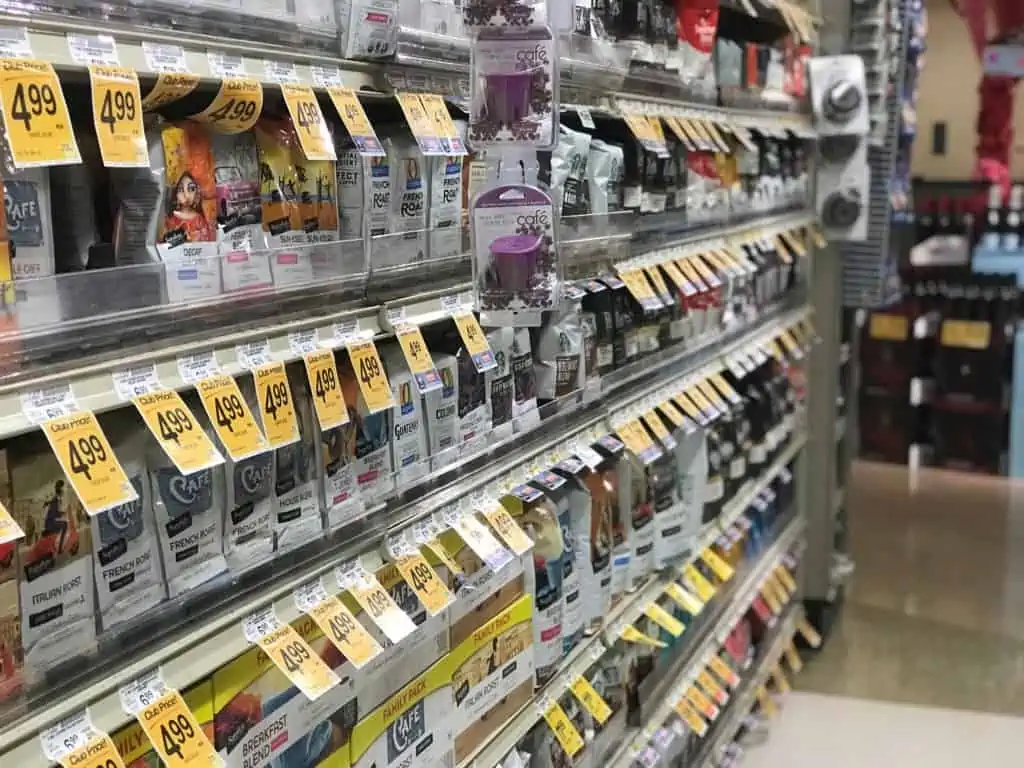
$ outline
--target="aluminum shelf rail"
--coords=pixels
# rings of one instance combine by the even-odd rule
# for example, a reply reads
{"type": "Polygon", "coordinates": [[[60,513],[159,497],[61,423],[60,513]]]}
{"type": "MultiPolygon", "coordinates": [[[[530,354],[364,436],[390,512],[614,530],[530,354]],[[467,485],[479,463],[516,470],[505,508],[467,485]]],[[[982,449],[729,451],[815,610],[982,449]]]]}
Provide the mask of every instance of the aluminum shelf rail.
{"type": "Polygon", "coordinates": [[[757,347],[808,316],[807,307],[797,309],[774,313],[754,326],[725,336],[715,347],[677,353],[653,372],[644,360],[636,365],[647,368],[648,387],[639,388],[622,384],[606,393],[597,407],[570,414],[565,422],[543,422],[527,445],[515,445],[507,456],[488,461],[483,468],[424,498],[422,493],[409,494],[419,501],[379,515],[380,524],[261,586],[238,595],[229,608],[215,613],[194,626],[186,627],[144,654],[126,655],[102,678],[76,689],[71,685],[0,732],[0,763],[26,768],[47,765],[39,748],[38,734],[53,723],[88,707],[96,726],[111,733],[128,721],[119,701],[118,688],[155,668],[160,668],[168,685],[182,690],[248,649],[241,627],[242,618],[273,604],[281,621],[292,621],[300,617],[293,598],[294,589],[328,572],[339,562],[376,550],[387,536],[506,475],[524,471],[532,462],[542,461],[551,451],[574,436],[611,432],[608,416],[641,403],[671,383],[692,379],[698,369],[708,375],[725,367],[723,359],[743,349],[757,347]]]}
{"type": "MultiPolygon", "coordinates": [[[[559,699],[577,678],[585,673],[616,641],[615,629],[638,620],[647,606],[659,598],[673,578],[663,574],[654,576],[643,586],[616,605],[608,616],[601,631],[585,639],[563,660],[557,673],[487,742],[459,764],[459,768],[493,768],[521,741],[541,718],[538,702],[559,699]]],[[[687,562],[691,563],[729,527],[725,520],[735,521],[748,507],[752,499],[768,487],[804,445],[805,435],[795,433],[780,457],[760,476],[743,487],[724,508],[719,518],[705,525],[697,539],[693,553],[687,562]]],[[[794,542],[802,530],[802,522],[794,518],[761,558],[771,554],[781,542],[794,542]]],[[[738,589],[731,584],[734,594],[747,594],[752,573],[738,589]]],[[[711,626],[717,626],[721,614],[717,614],[711,626]]],[[[731,600],[720,609],[724,611],[735,602],[731,600]]],[[[759,560],[758,573],[762,572],[763,562],[759,560]]]]}
{"type": "Polygon", "coordinates": [[[735,695],[727,708],[723,719],[699,752],[699,758],[691,764],[705,768],[715,768],[715,754],[735,739],[744,719],[752,709],[757,699],[757,690],[766,683],[781,660],[786,648],[797,630],[797,626],[804,617],[804,609],[800,604],[791,603],[775,631],[773,641],[767,650],[757,659],[745,678],[741,688],[735,695]]]}
{"type": "MultiPolygon", "coordinates": [[[[611,768],[628,768],[637,752],[646,747],[655,732],[674,712],[673,702],[680,697],[671,695],[672,690],[694,677],[698,671],[723,643],[723,639],[752,603],[765,579],[781,562],[783,558],[800,539],[804,531],[804,521],[799,517],[793,517],[772,543],[758,557],[755,565],[747,572],[742,581],[731,590],[730,600],[719,607],[714,620],[705,627],[699,644],[675,662],[651,698],[660,702],[651,717],[641,726],[631,729],[620,746],[605,763],[611,768]]],[[[738,696],[734,694],[730,706],[736,703],[738,696]]]]}

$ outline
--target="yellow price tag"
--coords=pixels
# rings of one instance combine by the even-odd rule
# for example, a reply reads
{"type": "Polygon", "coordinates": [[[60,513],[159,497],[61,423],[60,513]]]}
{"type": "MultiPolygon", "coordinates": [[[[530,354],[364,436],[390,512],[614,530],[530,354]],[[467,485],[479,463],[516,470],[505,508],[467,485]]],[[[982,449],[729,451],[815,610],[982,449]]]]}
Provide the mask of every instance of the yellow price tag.
{"type": "Polygon", "coordinates": [[[714,596],[716,589],[692,563],[690,563],[683,567],[683,575],[689,587],[692,588],[699,598],[706,603],[714,596]]]}
{"type": "Polygon", "coordinates": [[[682,635],[685,630],[685,625],[656,603],[651,603],[644,607],[644,614],[668,632],[674,637],[678,637],[682,635]]]}
{"type": "Polygon", "coordinates": [[[689,136],[683,130],[678,118],[670,116],[664,118],[666,124],[679,141],[683,143],[686,148],[694,152],[697,148],[692,142],[689,136]]]}
{"type": "Polygon", "coordinates": [[[695,686],[691,686],[686,692],[686,697],[690,704],[706,717],[711,720],[716,719],[720,712],[719,708],[702,692],[695,686]]]}
{"type": "Polygon", "coordinates": [[[756,695],[761,709],[769,718],[776,716],[778,711],[777,706],[764,685],[758,688],[756,695]]]}
{"type": "Polygon", "coordinates": [[[349,419],[347,407],[342,392],[334,354],[331,350],[323,350],[304,355],[304,362],[315,409],[321,430],[325,431],[347,423],[349,419]]]}
{"type": "Polygon", "coordinates": [[[702,277],[697,271],[691,259],[690,258],[679,260],[675,263],[687,280],[697,289],[698,293],[708,292],[709,288],[702,277]]]}
{"type": "Polygon", "coordinates": [[[646,413],[641,416],[642,421],[659,440],[668,447],[674,446],[675,442],[665,425],[663,419],[653,410],[646,413]]]}
{"type": "Polygon", "coordinates": [[[274,362],[255,368],[253,373],[264,431],[271,448],[275,449],[298,441],[300,437],[298,422],[284,362],[274,362]]]}
{"type": "Polygon", "coordinates": [[[783,263],[788,265],[793,263],[793,258],[786,246],[786,242],[779,236],[775,236],[772,241],[779,256],[783,263]]]}
{"type": "Polygon", "coordinates": [[[712,121],[708,121],[705,125],[708,133],[713,142],[722,152],[727,154],[731,153],[731,147],[722,134],[718,126],[712,121]]]}
{"type": "Polygon", "coordinates": [[[790,641],[785,650],[785,654],[793,674],[798,674],[803,668],[803,663],[801,658],[793,641],[790,641]]]}
{"type": "Polygon", "coordinates": [[[58,761],[62,768],[124,768],[124,763],[112,739],[106,734],[102,734],[80,748],[67,753],[58,761]]]}
{"type": "Polygon", "coordinates": [[[410,618],[397,604],[376,578],[367,574],[351,581],[346,587],[348,591],[357,603],[383,632],[392,643],[398,643],[415,630],[415,625],[410,618]]]}
{"type": "Polygon", "coordinates": [[[429,115],[418,94],[405,92],[399,92],[395,94],[410,129],[415,137],[421,152],[425,155],[437,155],[444,154],[444,147],[441,140],[440,131],[433,118],[429,115]]]}
{"type": "Polygon", "coordinates": [[[788,352],[795,355],[799,352],[799,345],[789,330],[785,330],[779,335],[779,339],[788,352]]]}
{"type": "Polygon", "coordinates": [[[730,580],[734,574],[733,568],[711,548],[706,548],[701,554],[701,558],[711,569],[722,582],[726,582],[730,580]]]}
{"type": "Polygon", "coordinates": [[[493,502],[480,510],[481,513],[508,548],[519,557],[534,547],[534,543],[505,507],[498,502],[493,502]]]}
{"type": "Polygon", "coordinates": [[[553,701],[544,711],[544,718],[562,748],[568,756],[573,757],[585,746],[583,739],[564,710],[557,701],[553,701]]]}
{"type": "Polygon", "coordinates": [[[304,85],[281,84],[282,95],[295,128],[299,143],[307,159],[311,161],[336,161],[336,155],[331,135],[313,89],[304,85]]]}
{"type": "Polygon", "coordinates": [[[705,122],[700,119],[693,118],[688,121],[694,133],[709,151],[713,151],[717,148],[714,142],[705,122]]]}
{"type": "Polygon", "coordinates": [[[686,417],[671,399],[664,401],[658,405],[659,409],[675,427],[680,427],[684,425],[686,421],[686,417]]]}
{"type": "Polygon", "coordinates": [[[142,107],[144,111],[151,111],[179,100],[193,91],[198,85],[201,79],[198,75],[187,73],[179,73],[163,72],[158,75],[157,81],[142,100],[142,107]]]}
{"type": "Polygon", "coordinates": [[[782,348],[776,339],[771,339],[766,345],[770,355],[780,362],[785,362],[785,357],[782,348]]]}
{"type": "Polygon", "coordinates": [[[437,94],[420,94],[420,100],[426,112],[434,122],[439,136],[446,145],[445,150],[452,155],[463,155],[467,154],[466,148],[451,117],[443,97],[437,94]]]}
{"type": "Polygon", "coordinates": [[[709,379],[716,389],[732,404],[739,404],[741,399],[737,392],[731,386],[725,378],[720,374],[717,373],[710,376],[709,379]]]}
{"type": "Polygon", "coordinates": [[[647,122],[650,127],[651,134],[655,141],[661,144],[665,144],[665,135],[663,126],[659,117],[655,115],[647,116],[646,117],[647,122]]]}
{"type": "Polygon", "coordinates": [[[769,584],[765,583],[759,588],[759,592],[773,614],[777,615],[781,613],[783,607],[776,594],[769,584]]]}
{"type": "Polygon", "coordinates": [[[656,135],[648,119],[644,116],[637,114],[626,114],[624,119],[637,141],[642,143],[651,141],[656,139],[656,135]]]}
{"type": "Polygon", "coordinates": [[[944,320],[941,326],[940,341],[943,346],[980,350],[988,348],[991,340],[991,325],[986,321],[944,320]]]}
{"type": "Polygon", "coordinates": [[[371,413],[376,413],[393,407],[395,403],[387,376],[374,341],[370,340],[350,342],[346,345],[356,378],[367,409],[371,413]]]}
{"type": "Polygon", "coordinates": [[[331,86],[327,90],[329,96],[353,142],[358,152],[365,155],[383,155],[384,151],[363,107],[354,91],[337,86],[331,86]]]}
{"type": "Polygon", "coordinates": [[[675,710],[690,729],[694,731],[698,737],[703,737],[706,733],[708,729],[708,724],[690,704],[685,698],[681,698],[674,703],[675,710]]]}
{"type": "Polygon", "coordinates": [[[799,256],[805,256],[807,252],[801,237],[792,232],[786,231],[788,232],[782,232],[780,235],[791,250],[799,256]]]}
{"type": "Polygon", "coordinates": [[[719,706],[723,706],[728,702],[729,698],[728,694],[715,679],[707,669],[703,669],[697,676],[696,680],[701,689],[719,706]]]}
{"type": "Polygon", "coordinates": [[[790,691],[791,687],[782,669],[781,664],[777,664],[771,673],[779,692],[784,694],[790,691]]]}
{"type": "Polygon", "coordinates": [[[705,607],[705,603],[696,597],[677,583],[671,582],[665,589],[665,593],[675,602],[681,607],[693,616],[697,616],[705,607]]]}
{"type": "Polygon", "coordinates": [[[645,309],[656,309],[662,305],[656,297],[653,289],[643,272],[636,270],[628,270],[620,273],[619,277],[626,286],[628,290],[635,300],[645,309]]]}
{"type": "Polygon", "coordinates": [[[452,602],[453,596],[434,570],[422,555],[417,552],[413,552],[396,558],[395,563],[396,568],[431,616],[437,615],[452,602]]]}
{"type": "Polygon", "coordinates": [[[442,384],[440,377],[419,327],[414,325],[404,325],[396,328],[396,337],[420,394],[439,388],[442,384]]]}
{"type": "Polygon", "coordinates": [[[650,637],[636,628],[632,624],[628,624],[620,633],[620,638],[628,642],[655,648],[663,648],[667,647],[665,643],[650,637]]]}
{"type": "Polygon", "coordinates": [[[166,768],[219,768],[223,764],[196,718],[177,691],[172,690],[152,704],[140,710],[136,716],[141,727],[166,768]]]}
{"type": "Polygon", "coordinates": [[[382,652],[382,648],[374,637],[358,621],[340,599],[332,595],[311,608],[307,613],[316,623],[324,634],[355,668],[359,669],[382,652]]]}
{"type": "Polygon", "coordinates": [[[740,684],[740,679],[738,675],[728,663],[721,658],[721,656],[715,655],[709,661],[709,666],[714,673],[721,680],[733,690],[740,684]]]}
{"type": "Polygon", "coordinates": [[[260,117],[264,96],[261,82],[251,78],[224,78],[210,106],[191,118],[197,121],[211,124],[218,132],[231,134],[245,132],[252,128],[260,117]]]}
{"type": "Polygon", "coordinates": [[[812,224],[808,229],[813,242],[816,248],[824,248],[829,244],[818,226],[812,224]]]}
{"type": "Polygon", "coordinates": [[[661,267],[679,290],[685,294],[692,292],[687,290],[693,288],[692,284],[686,279],[679,267],[674,261],[669,260],[661,263],[661,267]]]}
{"type": "Polygon", "coordinates": [[[657,295],[671,299],[672,295],[658,267],[645,267],[644,272],[652,284],[657,295]]]}
{"type": "Polygon", "coordinates": [[[616,433],[629,450],[638,457],[643,457],[654,447],[650,435],[642,425],[636,420],[631,420],[616,428],[616,433]]]}
{"type": "Polygon", "coordinates": [[[144,394],[133,398],[133,402],[150,432],[180,473],[186,475],[223,463],[223,458],[206,433],[199,425],[194,415],[176,391],[167,390],[144,394]]]}
{"type": "Polygon", "coordinates": [[[94,127],[103,162],[106,167],[149,167],[149,160],[143,125],[140,89],[136,73],[132,70],[122,67],[91,65],[89,69],[92,97],[92,107],[94,127]]]}
{"type": "Polygon", "coordinates": [[[674,402],[682,408],[682,409],[690,418],[699,422],[702,421],[703,417],[700,409],[687,393],[680,393],[673,397],[674,402]]]}
{"type": "Polygon", "coordinates": [[[695,385],[697,389],[714,407],[720,411],[725,411],[728,407],[725,402],[708,380],[702,380],[695,385]]]}
{"type": "Polygon", "coordinates": [[[822,642],[822,638],[815,628],[810,623],[806,618],[802,618],[797,625],[797,629],[811,647],[815,649],[820,647],[822,642]]]}
{"type": "Polygon", "coordinates": [[[266,450],[270,447],[266,439],[260,430],[235,380],[229,375],[218,375],[198,381],[196,388],[208,417],[224,448],[236,462],[266,450]]]}
{"type": "Polygon", "coordinates": [[[791,595],[797,591],[797,585],[789,571],[785,566],[780,564],[775,570],[775,575],[791,595]]]}
{"type": "Polygon", "coordinates": [[[257,643],[281,672],[312,702],[341,682],[336,674],[316,653],[289,623],[282,623],[260,637],[257,643]]]}
{"type": "Polygon", "coordinates": [[[88,515],[94,515],[132,501],[137,495],[113,451],[94,414],[89,411],[81,411],[43,423],[42,429],[57,459],[88,515]]]}
{"type": "Polygon", "coordinates": [[[478,372],[482,373],[496,367],[494,356],[484,333],[476,317],[471,312],[465,312],[453,316],[458,331],[466,349],[469,353],[478,372]]]}
{"type": "Polygon", "coordinates": [[[52,65],[42,61],[14,59],[1,59],[0,64],[0,101],[7,140],[15,167],[22,168],[80,163],[81,159],[61,86],[52,65]]]}
{"type": "Polygon", "coordinates": [[[613,713],[611,708],[589,681],[582,675],[572,683],[571,691],[589,713],[601,724],[606,723],[613,713]]]}
{"type": "Polygon", "coordinates": [[[438,538],[434,538],[425,542],[423,546],[437,558],[439,562],[446,566],[453,576],[459,576],[463,574],[463,569],[453,558],[438,538]]]}
{"type": "Polygon", "coordinates": [[[0,545],[6,544],[21,539],[25,536],[24,532],[13,518],[10,513],[4,505],[0,502],[0,545]]]}

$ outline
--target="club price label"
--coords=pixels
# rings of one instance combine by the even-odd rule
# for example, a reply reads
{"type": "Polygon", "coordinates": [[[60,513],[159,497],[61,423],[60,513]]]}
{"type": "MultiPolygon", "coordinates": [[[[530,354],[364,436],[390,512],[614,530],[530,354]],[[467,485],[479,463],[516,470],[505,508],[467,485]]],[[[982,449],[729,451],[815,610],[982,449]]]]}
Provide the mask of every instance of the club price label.
{"type": "Polygon", "coordinates": [[[209,107],[191,118],[198,121],[211,124],[218,132],[231,134],[245,132],[252,128],[260,116],[264,97],[262,85],[256,79],[248,78],[229,77],[223,79],[217,93],[209,107]]]}
{"type": "Polygon", "coordinates": [[[675,427],[683,427],[686,423],[686,418],[682,412],[671,399],[661,402],[658,406],[659,409],[675,427]]]}
{"type": "Polygon", "coordinates": [[[199,425],[194,415],[177,392],[168,390],[136,396],[132,401],[150,432],[180,473],[186,475],[221,464],[224,459],[206,433],[199,425]]]}
{"type": "Polygon", "coordinates": [[[696,680],[701,689],[719,706],[723,706],[728,702],[729,698],[728,694],[715,679],[707,669],[705,669],[698,673],[696,680]]]}
{"type": "Polygon", "coordinates": [[[496,368],[497,364],[485,335],[476,317],[472,313],[466,312],[455,315],[453,318],[464,345],[469,353],[478,372],[482,373],[496,368]]]}
{"type": "Polygon", "coordinates": [[[772,677],[775,682],[777,690],[783,694],[788,693],[791,689],[789,682],[784,673],[781,664],[777,664],[772,672],[772,677]]]}
{"type": "Polygon", "coordinates": [[[437,94],[420,94],[420,101],[429,117],[433,120],[445,149],[446,153],[453,156],[467,155],[467,150],[451,117],[443,97],[437,94]]]}
{"type": "Polygon", "coordinates": [[[348,575],[339,578],[339,582],[351,595],[356,602],[392,643],[397,644],[415,630],[415,625],[412,620],[397,604],[374,576],[364,572],[360,574],[348,575]]]}
{"type": "Polygon", "coordinates": [[[446,154],[446,150],[439,134],[439,129],[434,120],[428,113],[421,100],[419,95],[414,93],[396,93],[396,97],[408,124],[415,138],[422,154],[426,156],[446,154]]]}
{"type": "Polygon", "coordinates": [[[571,690],[573,694],[590,714],[602,725],[610,718],[613,713],[611,708],[604,699],[587,679],[581,675],[572,683],[571,690]]]}
{"type": "Polygon", "coordinates": [[[376,413],[393,407],[395,404],[390,385],[376,346],[372,339],[363,341],[350,342],[346,345],[354,372],[367,409],[371,413],[376,413]]]}
{"type": "Polygon", "coordinates": [[[507,509],[498,502],[495,501],[481,506],[481,513],[508,548],[519,557],[534,547],[534,542],[514,519],[507,509]]]}
{"type": "Polygon", "coordinates": [[[616,428],[616,433],[629,450],[646,464],[650,464],[663,454],[662,450],[653,441],[647,431],[638,420],[633,419],[616,428]]]}
{"type": "Polygon", "coordinates": [[[380,156],[385,154],[379,139],[354,91],[337,86],[332,86],[327,88],[328,95],[359,153],[365,156],[380,156]]]}
{"type": "Polygon", "coordinates": [[[708,378],[714,386],[732,405],[737,405],[742,401],[738,394],[728,382],[721,374],[715,373],[708,378]]]}
{"type": "Polygon", "coordinates": [[[643,269],[646,275],[658,296],[662,298],[663,302],[671,303],[672,296],[664,279],[659,268],[654,266],[643,269]]]}
{"type": "Polygon", "coordinates": [[[336,161],[336,155],[327,124],[313,90],[308,86],[282,83],[280,87],[289,113],[296,128],[297,138],[308,161],[336,161]]]}
{"type": "Polygon", "coordinates": [[[705,607],[705,603],[676,583],[672,582],[666,587],[665,592],[669,597],[681,607],[693,616],[697,616],[705,607]]]}
{"type": "Polygon", "coordinates": [[[382,648],[375,638],[362,625],[340,599],[332,595],[328,596],[319,585],[315,591],[321,592],[318,598],[304,600],[297,592],[296,601],[300,609],[312,618],[324,634],[356,669],[360,669],[382,652],[382,648]]]}
{"type": "Polygon", "coordinates": [[[43,423],[42,429],[56,457],[87,513],[94,516],[112,508],[135,500],[137,495],[115,455],[94,414],[88,411],[80,411],[43,423]]]}
{"type": "Polygon", "coordinates": [[[706,603],[711,600],[715,593],[715,588],[691,562],[685,566],[682,571],[687,584],[697,595],[702,601],[706,603]]]}
{"type": "Polygon", "coordinates": [[[571,757],[575,756],[584,746],[583,739],[564,710],[557,701],[552,701],[544,710],[543,716],[565,753],[571,757]]]}
{"type": "Polygon", "coordinates": [[[797,585],[790,572],[785,566],[780,564],[775,570],[775,575],[784,586],[790,594],[795,593],[797,589],[797,585]]]}
{"type": "Polygon", "coordinates": [[[631,624],[624,627],[620,633],[619,637],[627,642],[655,648],[663,648],[667,647],[665,643],[650,637],[631,624]]]}
{"type": "Polygon", "coordinates": [[[803,662],[798,652],[794,641],[791,640],[784,651],[787,661],[793,674],[798,674],[803,668],[803,662]]]}
{"type": "Polygon", "coordinates": [[[675,702],[673,708],[690,729],[694,731],[699,737],[703,737],[708,731],[708,724],[694,708],[690,704],[685,698],[681,698],[675,702]]]}
{"type": "Polygon", "coordinates": [[[732,689],[737,688],[740,683],[740,678],[733,668],[720,656],[714,654],[709,661],[709,666],[714,673],[721,680],[732,689]]]}
{"type": "Polygon", "coordinates": [[[669,450],[673,450],[677,447],[677,442],[666,427],[660,416],[653,409],[641,416],[642,421],[661,443],[669,450]]]}
{"type": "MultiPolygon", "coordinates": [[[[310,701],[314,701],[340,682],[336,674],[298,633],[290,624],[280,622],[275,619],[269,626],[259,628],[255,643],[264,651],[274,664],[310,701]]],[[[248,627],[245,632],[250,635],[248,627]]]]}
{"type": "Polygon", "coordinates": [[[442,384],[440,377],[419,327],[414,325],[404,325],[396,329],[396,336],[419,393],[422,394],[440,388],[442,384]]]}
{"type": "Polygon", "coordinates": [[[718,578],[723,582],[727,582],[732,578],[734,571],[730,565],[715,552],[712,549],[708,548],[701,553],[700,557],[711,569],[718,578]]]}
{"type": "Polygon", "coordinates": [[[415,594],[431,616],[437,615],[452,602],[453,596],[449,590],[423,556],[414,551],[402,555],[395,560],[395,566],[405,581],[415,594]]]}
{"type": "Polygon", "coordinates": [[[472,514],[454,516],[450,522],[451,527],[456,531],[470,549],[494,572],[499,571],[514,559],[512,553],[502,545],[494,535],[472,514]]]}
{"type": "Polygon", "coordinates": [[[766,583],[760,586],[759,593],[772,613],[777,616],[781,613],[783,606],[773,589],[766,583]]]}
{"type": "Polygon", "coordinates": [[[682,635],[685,630],[685,625],[656,603],[650,603],[644,609],[644,614],[656,623],[674,637],[678,637],[682,635]]]}
{"type": "Polygon", "coordinates": [[[461,576],[464,572],[461,566],[455,561],[439,539],[435,537],[424,542],[422,546],[424,548],[436,557],[440,563],[447,567],[450,573],[455,576],[461,576]]]}
{"type": "Polygon", "coordinates": [[[654,311],[659,309],[663,306],[660,300],[656,296],[652,287],[644,273],[637,270],[622,271],[619,276],[629,292],[645,311],[654,311]]]}
{"type": "Polygon", "coordinates": [[[252,371],[259,401],[262,424],[270,447],[275,449],[296,442],[300,439],[299,427],[285,365],[282,361],[259,366],[252,371]]]}
{"type": "Polygon", "coordinates": [[[7,140],[15,167],[19,169],[51,165],[78,164],[81,160],[61,86],[52,65],[46,62],[23,59],[0,59],[0,101],[7,140]]]}
{"type": "Polygon", "coordinates": [[[260,430],[234,378],[225,374],[203,379],[196,383],[196,388],[208,417],[224,448],[235,461],[239,461],[269,449],[266,439],[260,430]]]}
{"type": "Polygon", "coordinates": [[[58,757],[57,762],[64,768],[124,768],[124,763],[112,739],[106,734],[101,734],[82,747],[70,751],[58,757]]]}
{"type": "MultiPolygon", "coordinates": [[[[136,714],[137,720],[159,756],[167,768],[220,768],[223,764],[196,718],[177,691],[171,690],[151,704],[142,708],[136,714]]],[[[110,768],[100,763],[102,768],[110,768]]]]}
{"type": "Polygon", "coordinates": [[[690,704],[706,717],[712,720],[716,719],[720,712],[717,706],[702,692],[696,686],[692,686],[687,690],[685,695],[690,704]]]}
{"type": "Polygon", "coordinates": [[[152,111],[177,101],[194,91],[200,81],[200,77],[195,74],[184,72],[162,72],[141,102],[143,111],[152,111]]]}
{"type": "Polygon", "coordinates": [[[790,248],[790,249],[800,256],[805,256],[807,252],[801,237],[790,231],[780,233],[782,238],[790,248]]]}
{"type": "Polygon", "coordinates": [[[124,67],[91,65],[89,69],[92,97],[92,106],[94,126],[103,162],[106,167],[149,167],[149,159],[142,118],[141,97],[137,74],[132,70],[124,67]]]}
{"type": "Polygon", "coordinates": [[[777,714],[778,710],[774,701],[763,684],[757,690],[756,695],[761,711],[769,718],[773,717],[777,714]]]}
{"type": "Polygon", "coordinates": [[[303,358],[315,409],[321,430],[325,431],[347,423],[349,419],[347,408],[340,386],[340,380],[334,355],[330,349],[306,354],[303,358]]]}

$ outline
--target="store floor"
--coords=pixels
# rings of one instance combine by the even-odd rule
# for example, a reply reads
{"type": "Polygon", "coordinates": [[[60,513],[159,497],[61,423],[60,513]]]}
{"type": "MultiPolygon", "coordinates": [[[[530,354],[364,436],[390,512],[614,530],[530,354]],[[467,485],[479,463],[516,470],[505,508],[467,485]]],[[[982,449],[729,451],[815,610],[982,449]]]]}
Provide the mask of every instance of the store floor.
{"type": "Polygon", "coordinates": [[[904,768],[960,766],[992,755],[994,765],[1020,764],[1024,748],[1024,483],[928,469],[912,476],[904,468],[863,462],[855,464],[848,487],[850,546],[857,566],[844,611],[825,649],[807,665],[767,743],[756,749],[747,764],[756,768],[799,768],[804,765],[855,766],[889,765],[904,768]]]}

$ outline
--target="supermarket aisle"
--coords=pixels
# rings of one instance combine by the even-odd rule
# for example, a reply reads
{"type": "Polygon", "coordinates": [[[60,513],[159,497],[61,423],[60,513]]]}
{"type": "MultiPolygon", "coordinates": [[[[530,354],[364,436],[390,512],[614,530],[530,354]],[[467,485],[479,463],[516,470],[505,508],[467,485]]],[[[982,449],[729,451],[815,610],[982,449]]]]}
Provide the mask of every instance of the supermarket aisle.
{"type": "Polygon", "coordinates": [[[842,617],[823,653],[812,661],[796,681],[801,693],[791,696],[767,743],[748,764],[758,768],[799,768],[804,765],[863,766],[883,764],[906,768],[992,764],[1017,764],[1024,749],[1024,484],[943,471],[925,471],[913,479],[904,468],[860,462],[854,468],[849,486],[850,546],[858,566],[842,617]]]}

